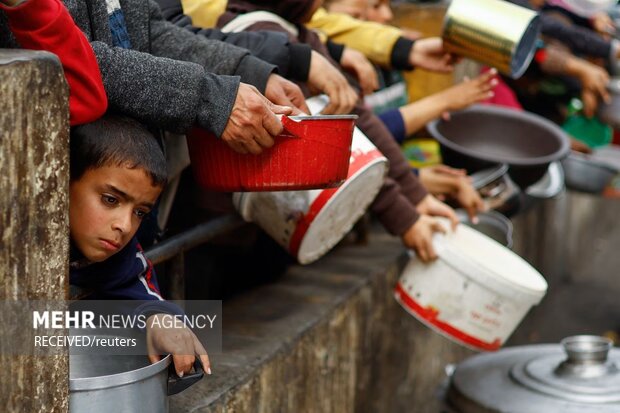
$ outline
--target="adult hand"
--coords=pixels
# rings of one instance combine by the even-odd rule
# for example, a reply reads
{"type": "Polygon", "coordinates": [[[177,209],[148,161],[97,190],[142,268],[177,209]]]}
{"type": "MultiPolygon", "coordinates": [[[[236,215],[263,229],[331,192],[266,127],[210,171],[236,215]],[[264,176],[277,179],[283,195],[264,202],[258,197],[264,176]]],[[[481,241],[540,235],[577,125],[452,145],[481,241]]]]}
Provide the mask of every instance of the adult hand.
{"type": "Polygon", "coordinates": [[[442,38],[437,37],[434,37],[417,40],[414,44],[409,56],[410,65],[431,71],[446,73],[453,71],[456,58],[452,55],[444,51],[442,38]]]}
{"type": "Polygon", "coordinates": [[[241,83],[239,88],[234,106],[227,124],[221,137],[231,148],[237,152],[245,154],[247,153],[258,154],[262,152],[262,148],[268,148],[274,145],[274,137],[283,131],[282,124],[275,114],[290,114],[294,111],[291,107],[275,105],[266,98],[253,86],[241,83]]]}
{"type": "Polygon", "coordinates": [[[265,95],[271,102],[278,105],[289,106],[293,108],[292,114],[296,115],[304,113],[309,115],[309,110],[302,92],[300,88],[294,83],[276,74],[272,74],[269,78],[266,86],[265,95]]]}
{"type": "Polygon", "coordinates": [[[447,218],[451,221],[452,227],[454,228],[458,225],[459,221],[454,210],[451,207],[435,198],[433,195],[429,194],[421,200],[416,206],[417,211],[421,214],[433,216],[439,216],[447,218]]]}
{"type": "Polygon", "coordinates": [[[329,98],[329,103],[322,111],[323,114],[347,114],[351,112],[357,101],[358,97],[355,91],[349,84],[344,75],[324,57],[315,51],[312,51],[308,85],[312,93],[325,93],[329,98]]]}
{"type": "Polygon", "coordinates": [[[377,73],[375,68],[365,55],[358,51],[349,47],[345,47],[340,62],[341,66],[346,70],[356,76],[364,94],[370,94],[379,88],[379,82],[377,73]]]}
{"type": "Polygon", "coordinates": [[[171,315],[167,314],[156,314],[149,317],[146,324],[146,334],[148,358],[152,364],[160,360],[162,354],[172,354],[175,371],[180,378],[186,373],[190,372],[195,360],[195,355],[198,355],[207,374],[211,374],[210,363],[209,358],[205,349],[192,331],[171,315]]]}
{"type": "Polygon", "coordinates": [[[432,244],[432,235],[437,232],[444,233],[447,231],[444,227],[438,220],[426,215],[421,215],[418,219],[402,236],[402,243],[408,248],[414,250],[419,258],[424,262],[429,262],[436,259],[437,255],[432,244]]]}
{"type": "Polygon", "coordinates": [[[582,84],[582,99],[584,107],[583,111],[586,117],[592,117],[595,113],[598,106],[599,99],[601,99],[605,102],[610,103],[610,96],[607,87],[609,80],[609,75],[605,69],[584,60],[583,63],[581,74],[579,78],[582,84]]]}

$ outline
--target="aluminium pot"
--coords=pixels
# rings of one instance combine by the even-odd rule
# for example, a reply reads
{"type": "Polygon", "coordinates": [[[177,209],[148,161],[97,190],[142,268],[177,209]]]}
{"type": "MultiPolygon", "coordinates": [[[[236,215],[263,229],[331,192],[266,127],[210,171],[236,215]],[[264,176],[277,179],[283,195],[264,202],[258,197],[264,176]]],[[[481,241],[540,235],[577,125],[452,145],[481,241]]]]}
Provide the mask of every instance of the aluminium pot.
{"type": "Polygon", "coordinates": [[[561,344],[530,345],[507,348],[496,353],[476,355],[459,364],[451,375],[450,382],[446,397],[446,412],[457,413],[620,413],[620,350],[612,347],[610,339],[594,336],[573,336],[563,340],[561,344]]]}
{"type": "Polygon", "coordinates": [[[526,188],[540,180],[546,173],[551,162],[558,161],[568,155],[570,147],[569,138],[561,128],[549,121],[537,115],[528,112],[487,105],[475,105],[467,109],[453,113],[450,120],[437,119],[430,122],[427,126],[431,135],[439,142],[444,163],[454,167],[466,169],[470,174],[503,163],[509,165],[508,175],[521,188],[526,188]]]}
{"type": "Polygon", "coordinates": [[[590,155],[575,153],[571,153],[562,163],[565,172],[567,188],[586,193],[595,194],[601,194],[614,177],[620,172],[611,166],[593,159],[590,155]]]}
{"type": "Polygon", "coordinates": [[[145,355],[70,354],[69,413],[139,413],[143,412],[156,413],[165,413],[169,412],[168,396],[177,394],[201,379],[205,375],[198,357],[194,365],[195,372],[179,378],[174,370],[172,363],[172,356],[168,355],[158,362],[151,364],[145,355]]]}
{"type": "Polygon", "coordinates": [[[491,210],[491,211],[482,212],[477,214],[478,223],[474,224],[470,219],[468,213],[463,209],[458,209],[455,211],[461,223],[482,233],[506,247],[508,248],[512,248],[513,242],[512,236],[513,228],[511,221],[503,215],[497,212],[491,210]]]}
{"type": "Polygon", "coordinates": [[[620,77],[615,77],[610,80],[607,86],[611,99],[610,103],[601,102],[597,114],[600,120],[615,129],[620,129],[620,77]]]}

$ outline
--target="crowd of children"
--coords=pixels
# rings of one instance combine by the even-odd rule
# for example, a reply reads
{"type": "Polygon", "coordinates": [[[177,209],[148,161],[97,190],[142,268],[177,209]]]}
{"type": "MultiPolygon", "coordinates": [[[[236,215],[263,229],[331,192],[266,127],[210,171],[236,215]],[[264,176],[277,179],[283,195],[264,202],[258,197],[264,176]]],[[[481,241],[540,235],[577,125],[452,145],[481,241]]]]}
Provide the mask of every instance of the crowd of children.
{"type": "MultiPolygon", "coordinates": [[[[405,247],[413,249],[424,262],[437,258],[431,241],[433,233],[445,230],[436,217],[447,217],[456,226],[456,213],[441,200],[451,198],[467,210],[473,220],[486,207],[465,172],[441,165],[413,171],[398,145],[431,120],[476,103],[494,99],[497,85],[508,88],[492,68],[439,93],[411,103],[401,96],[391,100],[385,91],[399,82],[397,71],[418,68],[445,73],[452,72],[457,58],[444,51],[441,38],[421,38],[416,34],[388,25],[393,17],[389,0],[305,0],[258,1],[241,0],[0,0],[0,48],[20,48],[49,51],[59,56],[70,89],[71,151],[71,176],[70,189],[71,283],[83,289],[89,298],[151,300],[158,303],[147,309],[149,318],[177,310],[163,302],[152,265],[145,258],[136,235],[141,222],[155,207],[167,180],[166,160],[158,130],[182,134],[195,125],[211,132],[238,152],[252,156],[274,145],[274,137],[283,130],[277,115],[309,113],[304,98],[323,93],[330,98],[324,114],[356,113],[357,125],[390,161],[388,175],[370,210],[390,233],[401,238],[405,247]]],[[[610,78],[604,65],[615,66],[620,50],[617,41],[606,38],[610,23],[603,15],[586,20],[555,4],[510,0],[515,3],[542,10],[544,40],[530,75],[560,75],[575,78],[588,116],[593,114],[599,101],[610,99],[605,86],[610,78]],[[602,58],[603,67],[584,58],[602,58]]],[[[147,327],[151,361],[158,360],[159,354],[172,353],[177,373],[181,376],[191,370],[195,355],[200,356],[207,372],[211,372],[206,351],[190,330],[172,333],[147,327]]]]}

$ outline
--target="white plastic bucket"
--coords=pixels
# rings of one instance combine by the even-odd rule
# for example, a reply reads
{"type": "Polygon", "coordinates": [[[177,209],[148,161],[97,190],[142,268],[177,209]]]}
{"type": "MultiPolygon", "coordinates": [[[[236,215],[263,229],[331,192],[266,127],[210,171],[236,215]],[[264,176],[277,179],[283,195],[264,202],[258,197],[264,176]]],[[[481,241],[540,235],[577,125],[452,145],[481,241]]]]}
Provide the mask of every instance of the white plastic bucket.
{"type": "Polygon", "coordinates": [[[475,350],[494,351],[499,349],[532,307],[540,302],[547,290],[547,283],[540,273],[519,256],[492,239],[464,225],[458,225],[456,230],[445,235],[435,235],[434,244],[439,257],[435,262],[424,264],[414,256],[406,266],[395,289],[395,297],[406,310],[424,324],[452,340],[475,350]]]}
{"type": "Polygon", "coordinates": [[[347,179],[340,187],[321,190],[270,192],[257,192],[235,193],[232,198],[235,206],[245,220],[257,224],[302,264],[306,264],[315,261],[336,245],[362,215],[377,195],[383,183],[388,167],[388,161],[381,153],[365,136],[358,128],[354,129],[349,169],[347,179]]]}

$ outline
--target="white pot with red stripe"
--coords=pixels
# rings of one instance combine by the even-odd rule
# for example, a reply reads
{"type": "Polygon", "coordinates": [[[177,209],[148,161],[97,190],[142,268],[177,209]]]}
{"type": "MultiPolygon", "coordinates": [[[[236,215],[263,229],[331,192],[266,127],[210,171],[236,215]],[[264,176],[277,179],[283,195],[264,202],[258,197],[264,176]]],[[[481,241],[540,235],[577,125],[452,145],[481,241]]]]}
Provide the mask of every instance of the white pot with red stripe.
{"type": "Polygon", "coordinates": [[[321,190],[272,192],[256,192],[234,193],[233,200],[235,206],[245,220],[256,223],[281,245],[303,265],[315,261],[336,245],[362,215],[377,195],[383,183],[388,167],[388,161],[360,130],[355,128],[353,136],[349,169],[347,179],[340,187],[321,190]]]}
{"type": "Polygon", "coordinates": [[[454,341],[476,350],[493,351],[500,348],[532,307],[540,302],[547,290],[547,283],[540,273],[519,256],[489,237],[460,223],[456,230],[445,235],[436,235],[433,243],[440,258],[426,265],[414,256],[407,264],[395,289],[395,297],[406,310],[424,324],[454,341]]]}

